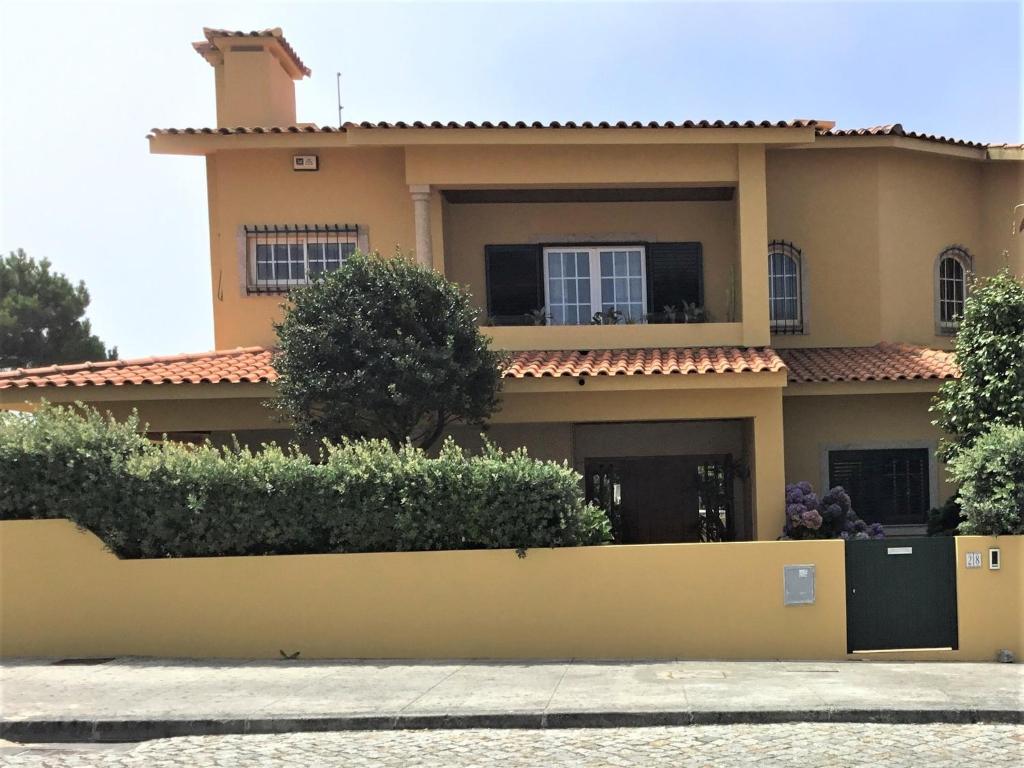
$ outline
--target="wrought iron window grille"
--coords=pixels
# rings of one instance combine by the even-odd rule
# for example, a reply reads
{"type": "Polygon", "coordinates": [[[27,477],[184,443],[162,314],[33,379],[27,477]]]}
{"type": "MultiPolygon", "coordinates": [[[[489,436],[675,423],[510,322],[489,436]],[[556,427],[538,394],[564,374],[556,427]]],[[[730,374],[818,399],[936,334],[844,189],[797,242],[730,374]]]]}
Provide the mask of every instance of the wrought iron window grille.
{"type": "Polygon", "coordinates": [[[316,225],[248,225],[244,226],[246,257],[246,288],[248,294],[267,294],[284,293],[295,287],[308,284],[319,275],[340,268],[346,259],[358,246],[360,233],[358,225],[338,224],[320,224],[316,225]]]}
{"type": "Polygon", "coordinates": [[[772,334],[789,335],[804,333],[803,278],[802,251],[791,242],[780,240],[774,240],[769,243],[768,255],[769,261],[769,298],[770,330],[772,334]]]}

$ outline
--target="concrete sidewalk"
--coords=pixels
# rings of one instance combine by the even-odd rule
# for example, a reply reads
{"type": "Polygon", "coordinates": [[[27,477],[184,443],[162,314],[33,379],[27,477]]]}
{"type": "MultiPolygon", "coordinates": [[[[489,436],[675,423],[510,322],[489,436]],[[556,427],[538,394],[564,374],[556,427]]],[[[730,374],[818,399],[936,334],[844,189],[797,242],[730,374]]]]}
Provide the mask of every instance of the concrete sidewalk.
{"type": "Polygon", "coordinates": [[[1024,666],[974,663],[794,662],[621,662],[553,661],[538,662],[224,661],[164,660],[121,658],[97,664],[56,663],[51,660],[5,661],[0,668],[0,737],[21,741],[132,741],[170,736],[402,728],[544,728],[788,722],[1024,723],[1024,666]]]}

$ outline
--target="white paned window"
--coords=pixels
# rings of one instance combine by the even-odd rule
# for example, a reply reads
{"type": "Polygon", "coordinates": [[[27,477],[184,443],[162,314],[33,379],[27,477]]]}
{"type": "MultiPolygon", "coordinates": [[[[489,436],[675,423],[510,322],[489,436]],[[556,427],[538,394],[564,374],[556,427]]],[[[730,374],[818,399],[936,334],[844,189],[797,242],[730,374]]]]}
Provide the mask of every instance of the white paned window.
{"type": "Polygon", "coordinates": [[[970,268],[970,256],[961,248],[948,248],[940,254],[937,266],[937,319],[940,332],[948,333],[956,331],[963,314],[967,291],[967,279],[970,268]]]}
{"type": "Polygon", "coordinates": [[[622,322],[639,322],[644,318],[646,305],[644,271],[642,253],[641,249],[600,250],[601,298],[602,311],[607,313],[615,309],[623,314],[622,322]]]}
{"type": "Polygon", "coordinates": [[[640,246],[588,246],[584,247],[553,247],[544,249],[544,267],[547,310],[550,322],[556,325],[590,324],[597,312],[602,312],[607,319],[615,315],[618,323],[643,322],[646,315],[646,281],[644,248],[640,246]]]}
{"type": "Polygon", "coordinates": [[[556,325],[569,325],[590,323],[591,317],[592,299],[591,264],[589,252],[585,250],[548,250],[545,254],[546,285],[548,310],[552,323],[556,325]]]}
{"type": "Polygon", "coordinates": [[[801,333],[803,329],[801,265],[801,251],[790,243],[774,241],[769,244],[769,303],[771,331],[775,333],[801,333]]]}
{"type": "Polygon", "coordinates": [[[357,246],[357,232],[355,228],[335,227],[318,229],[291,227],[272,228],[268,227],[246,227],[246,239],[248,270],[248,287],[251,292],[266,292],[285,291],[294,286],[306,284],[321,274],[339,269],[357,246]]]}

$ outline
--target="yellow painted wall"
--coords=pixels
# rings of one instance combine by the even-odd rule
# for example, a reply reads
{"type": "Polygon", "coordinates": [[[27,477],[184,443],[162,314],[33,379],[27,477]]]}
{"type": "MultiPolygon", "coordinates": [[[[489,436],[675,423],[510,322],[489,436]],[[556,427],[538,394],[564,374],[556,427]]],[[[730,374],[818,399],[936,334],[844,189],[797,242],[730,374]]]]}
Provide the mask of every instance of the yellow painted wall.
{"type": "MultiPolygon", "coordinates": [[[[1024,203],[1024,163],[1016,162],[987,163],[982,169],[981,251],[975,256],[982,274],[991,274],[1006,265],[1018,275],[1024,276],[1024,235],[1011,234],[1013,221],[1012,210],[1018,203],[1024,203]],[[1006,258],[1002,255],[1005,250],[1006,258]]],[[[1024,212],[1018,212],[1017,225],[1019,225],[1024,212]]]]}
{"type": "MultiPolygon", "coordinates": [[[[0,521],[0,655],[77,657],[122,655],[192,657],[274,658],[280,648],[300,650],[304,658],[568,658],[839,659],[846,657],[844,546],[839,541],[651,545],[532,550],[521,560],[511,550],[142,560],[117,560],[92,534],[79,532],[67,521],[0,521]],[[816,604],[808,606],[783,606],[782,569],[787,563],[816,565],[816,604]]],[[[1000,647],[1021,654],[1024,537],[972,538],[958,540],[960,651],[916,654],[918,658],[989,661],[1000,647]],[[1004,569],[964,571],[962,551],[1001,546],[1004,569]]]]}
{"type": "Polygon", "coordinates": [[[807,333],[799,336],[773,336],[772,343],[777,347],[869,345],[886,340],[944,348],[952,347],[952,338],[935,332],[935,259],[949,245],[964,245],[973,256],[977,275],[991,275],[1004,263],[999,252],[1009,249],[1011,268],[1024,275],[1024,237],[1009,237],[1012,207],[1024,199],[1024,164],[1013,162],[988,163],[931,153],[882,148],[878,149],[793,150],[773,149],[767,154],[768,238],[791,241],[804,252],[807,333]]]}
{"type": "MultiPolygon", "coordinates": [[[[823,488],[827,479],[827,467],[824,456],[825,448],[845,446],[868,447],[901,447],[912,442],[934,449],[943,434],[931,422],[933,417],[928,410],[933,394],[919,393],[827,396],[788,396],[783,399],[786,481],[791,483],[807,479],[818,491],[823,488]]],[[[942,462],[935,462],[936,475],[932,486],[938,497],[933,503],[941,504],[956,491],[949,481],[942,462]]]]}
{"type": "Polygon", "coordinates": [[[554,146],[519,146],[507,145],[485,146],[411,146],[407,148],[407,175],[409,184],[468,185],[691,184],[728,183],[737,180],[737,150],[735,145],[655,145],[642,143],[613,146],[574,145],[570,143],[554,146]]]}
{"type": "Polygon", "coordinates": [[[0,522],[0,652],[5,656],[69,656],[114,655],[232,657],[276,657],[280,648],[301,650],[303,657],[434,658],[837,658],[845,653],[843,556],[840,542],[629,546],[532,550],[521,560],[511,550],[118,561],[90,534],[80,533],[67,521],[0,522]],[[816,605],[786,608],[782,604],[782,565],[814,563],[818,568],[816,605]]]}
{"type": "Polygon", "coordinates": [[[256,41],[242,42],[220,39],[219,45],[223,62],[215,65],[217,92],[217,117],[219,126],[233,127],[242,126],[283,126],[296,124],[295,83],[269,49],[277,44],[268,45],[256,41]],[[254,47],[265,45],[261,51],[231,50],[233,46],[254,47]]]}
{"type": "Polygon", "coordinates": [[[467,204],[445,205],[445,272],[450,279],[468,286],[480,308],[486,310],[484,247],[489,244],[581,242],[633,242],[700,241],[703,246],[705,302],[715,322],[726,322],[728,312],[727,296],[731,269],[737,269],[737,254],[735,202],[679,202],[572,204],[467,204]]]}
{"type": "Polygon", "coordinates": [[[853,346],[874,344],[881,339],[879,276],[878,151],[852,150],[769,151],[767,159],[768,238],[793,242],[803,252],[806,304],[805,323],[808,333],[802,336],[772,336],[772,344],[779,347],[804,346],[853,346]]]}
{"type": "MultiPolygon", "coordinates": [[[[370,247],[389,255],[397,245],[410,252],[415,241],[409,184],[464,186],[618,184],[737,184],[736,200],[717,203],[673,203],[448,205],[435,190],[431,207],[435,266],[471,289],[480,307],[485,304],[483,246],[489,243],[573,240],[699,240],[704,244],[706,302],[716,322],[729,319],[728,286],[735,284],[735,323],[681,333],[678,344],[767,345],[767,239],[791,240],[804,252],[807,334],[771,337],[776,346],[858,346],[890,340],[949,347],[951,338],[934,333],[934,262],[941,249],[955,243],[970,249],[979,274],[992,274],[1004,261],[999,253],[1007,248],[1012,268],[1024,271],[1024,237],[1009,237],[1010,211],[1024,196],[1024,162],[987,162],[891,148],[795,149],[756,145],[634,145],[592,146],[554,145],[457,145],[320,148],[320,172],[293,172],[288,148],[223,150],[208,156],[212,281],[216,345],[221,348],[274,342],[271,326],[282,297],[246,296],[240,228],[246,224],[352,223],[368,228],[370,247]]],[[[669,344],[665,329],[634,327],[635,346],[669,344]]],[[[495,343],[521,348],[525,339],[507,338],[496,328],[495,343]]],[[[608,339],[613,346],[630,345],[617,337],[608,339]]]]}
{"type": "Polygon", "coordinates": [[[978,274],[986,274],[994,261],[983,250],[982,227],[982,165],[975,162],[920,153],[889,152],[879,167],[879,252],[882,338],[947,348],[953,344],[950,336],[936,334],[934,309],[935,295],[934,273],[936,258],[947,246],[960,245],[975,257],[978,274]]]}
{"type": "Polygon", "coordinates": [[[239,235],[244,225],[285,224],[351,224],[368,227],[369,247],[389,255],[398,246],[410,251],[414,241],[412,203],[404,177],[404,158],[402,148],[336,149],[320,151],[320,171],[311,173],[292,171],[292,152],[285,150],[220,152],[208,160],[208,188],[210,207],[212,289],[216,348],[271,344],[275,341],[270,320],[278,318],[282,296],[247,296],[245,288],[244,238],[239,235]]]}

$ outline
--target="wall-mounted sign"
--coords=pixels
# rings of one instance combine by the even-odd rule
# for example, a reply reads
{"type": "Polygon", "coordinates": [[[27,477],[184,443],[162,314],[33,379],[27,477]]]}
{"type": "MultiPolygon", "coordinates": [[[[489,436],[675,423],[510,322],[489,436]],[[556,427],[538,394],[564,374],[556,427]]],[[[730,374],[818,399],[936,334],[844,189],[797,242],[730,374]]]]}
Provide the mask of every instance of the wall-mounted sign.
{"type": "Polygon", "coordinates": [[[293,170],[298,171],[318,171],[318,155],[293,155],[293,170]]]}
{"type": "Polygon", "coordinates": [[[982,568],[982,556],[981,552],[966,552],[966,568],[982,568]]]}

